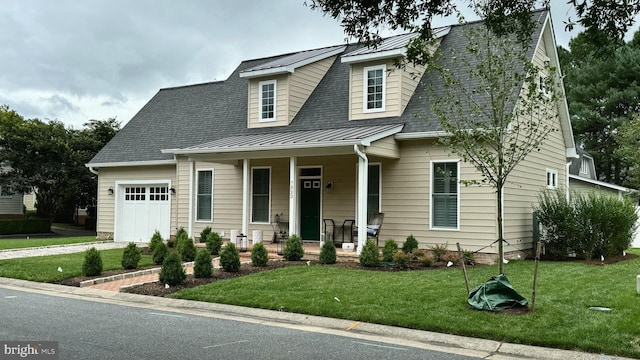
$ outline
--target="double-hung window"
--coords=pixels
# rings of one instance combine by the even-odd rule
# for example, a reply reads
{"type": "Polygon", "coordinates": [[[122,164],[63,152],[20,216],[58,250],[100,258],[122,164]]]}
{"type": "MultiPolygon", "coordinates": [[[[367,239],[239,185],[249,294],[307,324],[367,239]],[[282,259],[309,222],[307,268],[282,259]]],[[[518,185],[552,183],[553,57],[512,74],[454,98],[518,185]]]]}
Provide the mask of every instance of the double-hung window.
{"type": "Polygon", "coordinates": [[[557,176],[558,178],[557,170],[551,169],[547,169],[546,172],[546,184],[548,189],[556,189],[557,187],[557,176]]]}
{"type": "Polygon", "coordinates": [[[252,168],[252,208],[251,221],[259,223],[268,223],[270,220],[270,168],[252,168]]]}
{"type": "Polygon", "coordinates": [[[453,162],[432,162],[431,169],[431,227],[445,229],[459,229],[459,183],[458,179],[459,173],[459,162],[455,161],[453,162]]]}
{"type": "Polygon", "coordinates": [[[364,100],[364,105],[363,112],[370,112],[385,111],[386,68],[385,64],[380,66],[364,67],[364,100]]]}
{"type": "Polygon", "coordinates": [[[269,81],[265,81],[259,82],[259,110],[260,114],[259,117],[260,121],[274,121],[276,112],[276,80],[271,80],[269,81]]]}
{"type": "Polygon", "coordinates": [[[197,221],[212,221],[213,205],[212,199],[213,181],[213,170],[197,170],[197,189],[196,212],[196,217],[197,221]]]}

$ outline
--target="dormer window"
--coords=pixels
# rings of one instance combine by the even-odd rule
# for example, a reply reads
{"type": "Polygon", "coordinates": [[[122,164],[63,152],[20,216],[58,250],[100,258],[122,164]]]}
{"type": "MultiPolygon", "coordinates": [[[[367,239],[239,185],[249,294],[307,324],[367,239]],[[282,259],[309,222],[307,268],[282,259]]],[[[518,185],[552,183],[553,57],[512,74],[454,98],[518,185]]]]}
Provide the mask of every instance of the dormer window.
{"type": "Polygon", "coordinates": [[[372,112],[385,111],[386,64],[380,66],[364,67],[364,78],[365,84],[364,89],[364,105],[363,112],[372,112]]]}
{"type": "Polygon", "coordinates": [[[270,81],[265,81],[259,82],[259,91],[260,99],[259,97],[260,111],[260,121],[275,121],[275,113],[276,107],[275,103],[276,95],[276,83],[275,79],[270,81]]]}
{"type": "Polygon", "coordinates": [[[590,176],[589,165],[589,159],[588,159],[585,157],[584,156],[581,160],[580,175],[586,176],[590,176]]]}
{"type": "Polygon", "coordinates": [[[544,73],[539,73],[539,78],[538,89],[544,96],[549,97],[551,96],[551,92],[548,86],[547,81],[547,77],[544,73]]]}

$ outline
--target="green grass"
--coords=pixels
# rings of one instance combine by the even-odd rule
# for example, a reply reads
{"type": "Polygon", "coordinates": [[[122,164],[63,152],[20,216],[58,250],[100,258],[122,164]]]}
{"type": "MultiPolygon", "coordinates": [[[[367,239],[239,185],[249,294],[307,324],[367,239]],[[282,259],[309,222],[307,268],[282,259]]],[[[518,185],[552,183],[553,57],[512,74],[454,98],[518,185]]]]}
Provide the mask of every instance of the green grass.
{"type": "MultiPolygon", "coordinates": [[[[53,282],[82,275],[82,265],[84,260],[85,252],[78,253],[24,258],[4,260],[0,261],[0,277],[4,277],[20,279],[41,282],[53,282]],[[62,268],[62,272],[57,271],[58,267],[62,268]]],[[[124,249],[100,250],[103,263],[103,271],[121,269],[121,262],[124,249]]],[[[139,263],[139,267],[149,266],[154,264],[151,255],[143,255],[139,263]]]]}
{"type": "MultiPolygon", "coordinates": [[[[456,269],[428,271],[386,272],[347,269],[320,265],[282,268],[184,290],[172,295],[177,298],[269,309],[282,309],[286,311],[412,328],[509,342],[635,357],[640,357],[640,297],[636,292],[636,277],[640,272],[640,258],[611,265],[597,266],[563,262],[542,262],[539,267],[537,297],[534,312],[522,315],[511,315],[470,310],[466,301],[467,296],[462,273],[456,269]],[[606,313],[588,310],[590,306],[611,307],[614,311],[606,313]]],[[[505,272],[515,289],[531,301],[534,261],[513,261],[505,266],[505,272]]],[[[498,272],[497,266],[470,269],[469,276],[472,287],[479,285],[498,272]]]]}
{"type": "Polygon", "coordinates": [[[54,238],[36,238],[28,239],[24,238],[14,239],[0,239],[0,250],[15,249],[21,248],[38,247],[55,245],[72,244],[78,243],[91,242],[96,241],[96,236],[85,236],[83,237],[76,237],[54,238]]]}

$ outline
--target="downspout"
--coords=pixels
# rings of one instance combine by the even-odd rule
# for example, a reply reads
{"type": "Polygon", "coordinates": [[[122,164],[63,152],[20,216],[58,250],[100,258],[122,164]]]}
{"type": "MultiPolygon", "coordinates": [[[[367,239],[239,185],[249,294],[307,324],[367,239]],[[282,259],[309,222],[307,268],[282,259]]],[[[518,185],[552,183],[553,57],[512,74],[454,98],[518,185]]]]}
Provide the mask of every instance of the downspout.
{"type": "Polygon", "coordinates": [[[367,239],[367,200],[368,178],[367,174],[368,170],[368,158],[359,148],[358,144],[354,144],[354,151],[359,158],[358,171],[358,187],[357,206],[358,214],[356,223],[358,228],[357,238],[358,238],[357,254],[360,254],[367,239]]]}
{"type": "Polygon", "coordinates": [[[570,181],[569,177],[570,173],[569,172],[570,166],[572,163],[572,161],[570,161],[566,163],[565,174],[565,196],[567,201],[570,201],[570,181]]]}
{"type": "Polygon", "coordinates": [[[89,166],[88,168],[90,172],[94,174],[95,175],[99,175],[99,172],[95,169],[93,167],[89,166]]]}
{"type": "Polygon", "coordinates": [[[193,237],[192,232],[193,215],[194,209],[194,193],[193,191],[195,178],[195,163],[192,159],[189,162],[189,199],[188,203],[189,207],[188,214],[188,233],[189,237],[193,237]]]}

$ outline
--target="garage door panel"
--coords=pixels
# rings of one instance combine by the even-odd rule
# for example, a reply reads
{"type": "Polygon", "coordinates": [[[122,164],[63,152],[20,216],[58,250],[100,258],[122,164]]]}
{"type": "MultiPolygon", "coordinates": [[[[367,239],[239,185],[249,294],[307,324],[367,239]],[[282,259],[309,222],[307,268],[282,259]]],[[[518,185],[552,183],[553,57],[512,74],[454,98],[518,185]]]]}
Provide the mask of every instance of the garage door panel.
{"type": "Polygon", "coordinates": [[[160,184],[156,185],[123,185],[121,193],[120,206],[116,207],[118,212],[116,218],[118,222],[116,240],[121,241],[140,241],[144,242],[149,241],[151,237],[156,230],[160,232],[165,239],[169,237],[170,225],[170,197],[168,188],[168,184],[160,184]]]}

